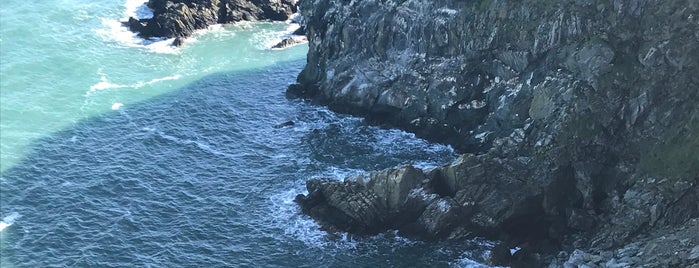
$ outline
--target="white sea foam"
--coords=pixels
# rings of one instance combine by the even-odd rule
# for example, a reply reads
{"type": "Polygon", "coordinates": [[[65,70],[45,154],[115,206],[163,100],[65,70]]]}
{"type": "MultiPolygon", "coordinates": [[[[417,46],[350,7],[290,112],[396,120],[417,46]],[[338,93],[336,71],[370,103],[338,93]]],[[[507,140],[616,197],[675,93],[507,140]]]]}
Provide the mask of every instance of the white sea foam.
{"type": "Polygon", "coordinates": [[[171,54],[175,54],[179,52],[177,48],[171,45],[175,38],[167,39],[162,38],[146,39],[140,38],[136,33],[129,31],[127,27],[123,24],[130,17],[134,17],[140,19],[151,18],[153,14],[152,10],[146,6],[147,0],[127,0],[125,6],[124,17],[120,19],[111,19],[103,18],[102,23],[103,27],[95,32],[106,41],[114,41],[123,45],[131,47],[140,47],[156,53],[171,54]]]}
{"type": "Polygon", "coordinates": [[[309,217],[301,214],[298,207],[293,201],[296,195],[301,192],[303,183],[298,183],[289,190],[274,195],[269,199],[272,205],[273,217],[279,228],[283,229],[286,236],[292,237],[302,242],[310,247],[319,248],[327,248],[332,247],[346,249],[352,249],[357,247],[357,242],[350,239],[346,233],[341,233],[338,238],[330,239],[327,232],[321,230],[319,225],[309,217]]]}
{"type": "Polygon", "coordinates": [[[131,87],[138,88],[148,85],[154,84],[159,82],[171,80],[176,80],[181,78],[181,75],[177,74],[175,75],[158,78],[155,78],[149,81],[145,82],[138,82],[132,85],[131,87]]]}
{"type": "MultiPolygon", "coordinates": [[[[299,43],[303,43],[307,42],[306,36],[293,36],[292,33],[298,29],[301,25],[294,23],[290,23],[286,29],[280,31],[266,30],[258,31],[253,35],[252,39],[257,49],[264,50],[271,49],[271,47],[277,44],[283,40],[287,38],[292,38],[299,43]]],[[[240,23],[236,25],[244,28],[252,24],[248,23],[240,23]]]]}
{"type": "Polygon", "coordinates": [[[485,260],[489,258],[490,251],[496,244],[492,241],[480,239],[476,239],[471,241],[474,242],[486,250],[479,250],[477,251],[469,250],[463,253],[458,259],[451,263],[450,267],[469,268],[500,268],[500,266],[489,266],[475,260],[473,259],[478,259],[485,260]]]}
{"type": "Polygon", "coordinates": [[[133,17],[139,19],[145,19],[153,17],[153,11],[146,5],[149,0],[126,0],[125,6],[126,8],[125,15],[128,17],[133,17]]]}
{"type": "Polygon", "coordinates": [[[300,28],[302,27],[299,24],[295,23],[290,23],[287,28],[286,31],[288,33],[292,33],[299,29],[300,28]]]}
{"type": "Polygon", "coordinates": [[[101,75],[100,81],[92,85],[88,91],[86,93],[87,96],[97,91],[108,89],[119,88],[127,87],[126,86],[112,83],[108,81],[105,75],[101,75]]]}
{"type": "Polygon", "coordinates": [[[96,33],[106,41],[114,41],[128,47],[137,47],[144,48],[154,53],[171,54],[177,54],[180,50],[171,45],[175,38],[165,39],[160,38],[150,39],[144,39],[139,37],[136,33],[129,31],[127,27],[123,25],[122,21],[111,19],[107,19],[103,18],[102,20],[103,28],[96,30],[96,33]]]}
{"type": "Polygon", "coordinates": [[[297,12],[289,16],[289,19],[285,22],[290,23],[299,23],[304,18],[300,15],[301,14],[297,12]]]}
{"type": "Polygon", "coordinates": [[[116,102],[112,104],[111,108],[112,110],[116,110],[120,109],[123,105],[123,103],[117,102],[116,102]]]}
{"type": "Polygon", "coordinates": [[[452,264],[451,266],[457,268],[486,268],[491,267],[478,262],[471,259],[467,257],[462,257],[452,264]]]}
{"type": "MultiPolygon", "coordinates": [[[[305,187],[305,180],[300,180],[286,187],[289,190],[272,195],[270,199],[272,215],[279,228],[283,229],[285,235],[295,238],[310,247],[321,248],[326,248],[330,247],[344,249],[354,249],[358,246],[357,241],[351,239],[347,233],[341,233],[331,238],[328,233],[320,229],[320,225],[308,216],[301,214],[298,206],[294,201],[297,194],[308,194],[305,187]]],[[[331,166],[322,171],[308,176],[310,177],[317,178],[319,177],[340,179],[357,176],[367,172],[357,169],[339,168],[331,166]]]]}
{"type": "Polygon", "coordinates": [[[104,74],[101,69],[97,71],[100,76],[100,81],[90,86],[89,90],[85,92],[85,96],[87,97],[96,92],[109,89],[126,88],[140,88],[145,86],[154,84],[159,82],[171,80],[176,80],[182,78],[179,74],[152,79],[148,81],[139,81],[135,83],[126,85],[118,84],[110,82],[105,74],[104,74]]]}
{"type": "Polygon", "coordinates": [[[0,221],[0,231],[1,231],[15,223],[15,221],[21,217],[21,215],[15,212],[14,212],[12,213],[11,213],[7,216],[3,217],[2,221],[0,221]]]}

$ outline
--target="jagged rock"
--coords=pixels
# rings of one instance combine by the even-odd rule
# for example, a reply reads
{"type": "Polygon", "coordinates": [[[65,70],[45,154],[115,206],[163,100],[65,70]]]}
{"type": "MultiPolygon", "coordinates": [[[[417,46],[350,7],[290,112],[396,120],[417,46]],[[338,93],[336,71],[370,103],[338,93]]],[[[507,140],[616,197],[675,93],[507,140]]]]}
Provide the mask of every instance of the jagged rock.
{"type": "Polygon", "coordinates": [[[319,220],[327,230],[338,230],[361,234],[374,234],[386,229],[387,221],[385,213],[385,208],[381,207],[381,202],[377,202],[378,197],[370,191],[367,191],[361,184],[350,182],[340,182],[329,179],[308,181],[307,186],[309,193],[307,196],[299,195],[295,200],[301,207],[303,212],[319,220]]]}
{"type": "Polygon", "coordinates": [[[162,37],[168,38],[185,37],[192,35],[195,30],[203,29],[211,25],[222,23],[228,23],[240,21],[249,21],[266,20],[285,21],[298,10],[296,0],[150,0],[147,5],[153,10],[153,18],[138,20],[131,18],[125,23],[131,31],[136,32],[143,38],[162,37]]]}
{"type": "Polygon", "coordinates": [[[404,216],[407,215],[418,215],[410,210],[420,210],[420,208],[406,206],[410,192],[422,183],[424,176],[420,170],[411,166],[407,166],[399,169],[381,171],[370,174],[368,178],[349,178],[344,181],[330,180],[310,180],[307,184],[308,196],[298,195],[296,200],[302,208],[304,212],[324,223],[327,229],[346,231],[362,234],[374,234],[391,228],[395,228],[415,220],[404,216]]]}
{"type": "MultiPolygon", "coordinates": [[[[290,97],[304,97],[339,111],[367,117],[368,121],[405,129],[432,140],[448,143],[465,154],[454,162],[425,173],[425,181],[416,186],[406,200],[420,210],[406,211],[401,223],[382,226],[429,237],[449,238],[458,233],[470,233],[504,240],[511,245],[528,243],[532,253],[554,246],[577,246],[599,250],[622,248],[642,235],[665,228],[680,228],[699,216],[699,90],[699,5],[697,1],[623,0],[602,2],[571,0],[548,2],[535,0],[513,1],[463,1],[451,0],[361,1],[317,0],[300,2],[309,43],[308,63],[286,95],[290,97]],[[449,210],[461,213],[438,213],[435,203],[446,200],[449,210]]],[[[589,259],[575,265],[600,265],[589,259]]],[[[383,203],[383,196],[365,200],[383,203]]],[[[369,192],[381,195],[375,188],[369,192]]],[[[378,205],[369,208],[388,209],[378,205]]]]}
{"type": "Polygon", "coordinates": [[[174,46],[182,46],[185,42],[184,38],[180,37],[178,37],[174,39],[171,45],[174,46]]]}
{"type": "Polygon", "coordinates": [[[288,37],[283,39],[283,40],[276,44],[272,46],[272,49],[282,49],[298,44],[304,43],[308,40],[304,37],[300,36],[291,36],[293,37],[288,37]]]}

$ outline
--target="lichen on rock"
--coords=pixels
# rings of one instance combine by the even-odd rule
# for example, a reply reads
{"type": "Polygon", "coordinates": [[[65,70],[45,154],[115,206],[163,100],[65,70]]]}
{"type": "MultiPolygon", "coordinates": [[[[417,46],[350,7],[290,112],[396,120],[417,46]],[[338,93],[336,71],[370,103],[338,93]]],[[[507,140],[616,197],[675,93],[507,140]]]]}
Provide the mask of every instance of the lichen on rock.
{"type": "MultiPolygon", "coordinates": [[[[686,0],[546,1],[466,1],[448,0],[362,1],[310,0],[299,3],[309,41],[308,63],[286,95],[310,99],[340,112],[364,116],[371,122],[401,128],[434,141],[447,143],[466,154],[454,162],[423,173],[423,180],[404,198],[403,189],[396,199],[391,184],[384,183],[396,169],[373,174],[368,183],[325,181],[322,187],[309,190],[311,196],[337,184],[357,191],[342,194],[370,197],[364,207],[376,210],[371,215],[391,215],[371,227],[372,232],[395,228],[406,234],[442,240],[481,235],[528,247],[524,252],[541,252],[574,247],[599,250],[623,247],[644,234],[667,228],[680,228],[699,216],[699,105],[699,2],[686,0]],[[398,200],[412,207],[395,215],[398,200]]],[[[330,200],[343,200],[323,195],[315,205],[337,207],[330,200]]],[[[326,213],[307,213],[320,221],[329,221],[326,213]]],[[[357,211],[345,214],[360,223],[357,211]]],[[[301,205],[306,213],[313,206],[301,205]]]]}

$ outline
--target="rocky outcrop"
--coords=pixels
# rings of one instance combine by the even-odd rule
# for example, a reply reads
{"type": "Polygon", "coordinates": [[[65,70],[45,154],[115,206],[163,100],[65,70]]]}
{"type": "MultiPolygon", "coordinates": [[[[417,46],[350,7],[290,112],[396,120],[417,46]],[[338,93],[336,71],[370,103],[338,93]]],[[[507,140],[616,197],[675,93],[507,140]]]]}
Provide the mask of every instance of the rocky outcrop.
{"type": "Polygon", "coordinates": [[[129,18],[126,24],[132,31],[137,32],[142,38],[163,37],[167,38],[188,37],[196,30],[203,29],[213,24],[247,21],[267,20],[284,21],[289,19],[297,10],[296,0],[167,0],[150,0],[147,5],[153,10],[153,17],[146,19],[129,18]]]}
{"type": "Polygon", "coordinates": [[[339,111],[364,116],[372,122],[401,128],[433,140],[448,143],[466,154],[457,161],[433,170],[412,172],[422,179],[406,195],[376,186],[395,173],[405,172],[406,167],[372,174],[368,180],[311,180],[308,185],[309,195],[297,198],[304,212],[321,221],[326,228],[366,234],[399,228],[405,234],[440,239],[484,235],[527,248],[526,252],[576,248],[598,250],[620,248],[650,232],[664,228],[680,228],[699,215],[699,80],[699,3],[695,1],[625,0],[506,1],[498,0],[375,1],[306,0],[300,6],[309,40],[308,64],[287,92],[290,97],[304,97],[339,111]],[[395,200],[388,206],[388,194],[395,200]]]}
{"type": "Polygon", "coordinates": [[[274,49],[282,49],[290,47],[299,44],[306,43],[307,41],[306,37],[301,35],[293,35],[283,39],[278,43],[272,46],[271,48],[274,49]]]}
{"type": "Polygon", "coordinates": [[[699,219],[694,219],[678,228],[661,228],[637,239],[633,242],[613,250],[604,250],[596,252],[586,252],[582,250],[575,250],[571,253],[560,252],[549,267],[588,267],[593,268],[602,267],[611,268],[634,267],[699,267],[699,219]]]}

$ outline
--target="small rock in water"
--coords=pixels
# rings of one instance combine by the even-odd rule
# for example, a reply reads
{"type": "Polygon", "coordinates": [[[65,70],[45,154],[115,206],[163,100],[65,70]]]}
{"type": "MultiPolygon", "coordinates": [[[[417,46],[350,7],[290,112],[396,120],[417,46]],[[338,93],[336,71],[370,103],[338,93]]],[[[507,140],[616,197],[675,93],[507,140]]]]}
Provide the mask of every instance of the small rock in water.
{"type": "Polygon", "coordinates": [[[183,45],[185,42],[184,38],[180,37],[178,37],[174,39],[172,43],[172,46],[178,47],[183,45]]]}
{"type": "Polygon", "coordinates": [[[296,125],[295,124],[293,121],[287,121],[285,122],[274,126],[274,128],[281,128],[283,127],[296,125]]]}
{"type": "Polygon", "coordinates": [[[301,37],[289,37],[284,39],[280,42],[273,46],[272,45],[272,49],[282,49],[298,44],[302,43],[307,41],[305,37],[303,36],[299,36],[301,37]]]}

